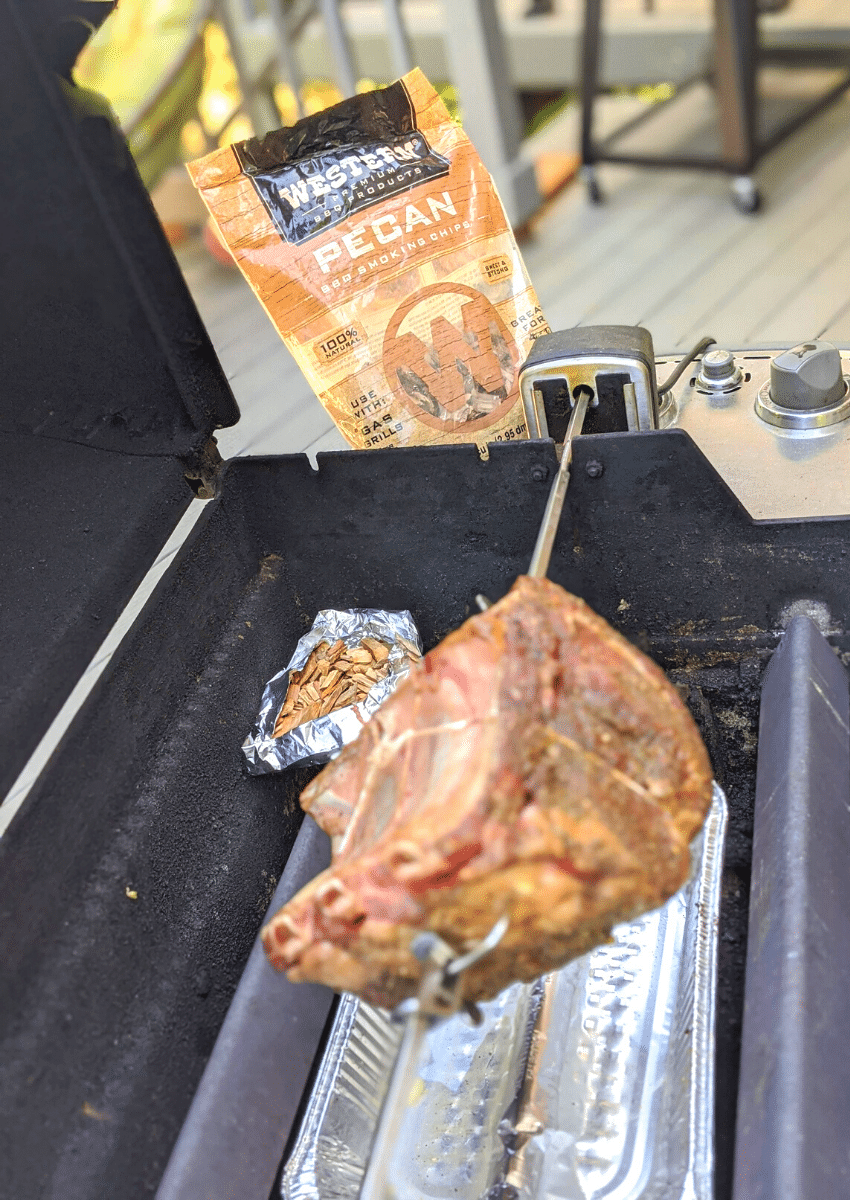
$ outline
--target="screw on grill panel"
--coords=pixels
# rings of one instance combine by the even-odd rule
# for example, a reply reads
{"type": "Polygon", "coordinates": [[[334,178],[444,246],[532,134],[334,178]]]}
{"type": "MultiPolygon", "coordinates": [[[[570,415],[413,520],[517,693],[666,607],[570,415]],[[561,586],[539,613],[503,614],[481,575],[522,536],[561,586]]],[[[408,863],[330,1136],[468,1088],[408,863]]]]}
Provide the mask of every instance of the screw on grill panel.
{"type": "Polygon", "coordinates": [[[535,466],[531,471],[531,477],[534,482],[544,482],[549,476],[549,471],[547,467],[543,466],[535,466]]]}
{"type": "Polygon", "coordinates": [[[591,478],[598,478],[602,476],[604,472],[604,466],[602,462],[598,460],[588,460],[585,467],[586,474],[591,478]]]}

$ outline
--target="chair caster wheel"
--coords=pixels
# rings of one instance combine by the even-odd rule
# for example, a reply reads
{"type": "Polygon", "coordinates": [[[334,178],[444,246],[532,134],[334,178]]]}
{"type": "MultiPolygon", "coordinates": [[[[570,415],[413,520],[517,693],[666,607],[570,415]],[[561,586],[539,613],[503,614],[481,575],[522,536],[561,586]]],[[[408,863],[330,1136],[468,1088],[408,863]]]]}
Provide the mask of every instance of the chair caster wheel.
{"type": "Polygon", "coordinates": [[[754,181],[748,176],[739,176],[734,179],[731,185],[731,197],[733,205],[741,213],[751,215],[759,212],[762,207],[762,196],[754,181]]]}
{"type": "Polygon", "coordinates": [[[586,166],[581,169],[581,176],[584,182],[585,187],[588,200],[592,205],[600,205],[605,199],[598,181],[595,169],[591,166],[586,166]]]}

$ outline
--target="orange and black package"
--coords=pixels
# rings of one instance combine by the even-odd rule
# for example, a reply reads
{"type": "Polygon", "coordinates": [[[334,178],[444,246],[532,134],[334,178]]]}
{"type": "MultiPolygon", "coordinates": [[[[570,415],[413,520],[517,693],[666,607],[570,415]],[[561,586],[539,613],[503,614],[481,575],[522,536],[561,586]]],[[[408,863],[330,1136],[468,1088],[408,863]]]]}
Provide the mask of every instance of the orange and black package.
{"type": "Polygon", "coordinates": [[[496,189],[472,145],[419,69],[386,88],[354,97],[276,132],[219,149],[188,168],[223,238],[313,388],[350,445],[359,448],[465,442],[485,443],[528,436],[516,377],[535,337],[548,331],[496,189]]]}

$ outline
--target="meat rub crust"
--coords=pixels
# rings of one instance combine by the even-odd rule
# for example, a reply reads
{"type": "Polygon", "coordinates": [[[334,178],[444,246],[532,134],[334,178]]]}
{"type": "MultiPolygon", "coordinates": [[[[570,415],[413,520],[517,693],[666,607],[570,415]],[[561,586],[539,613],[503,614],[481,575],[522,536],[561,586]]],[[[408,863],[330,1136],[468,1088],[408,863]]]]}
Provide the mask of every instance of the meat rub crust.
{"type": "Polygon", "coordinates": [[[333,864],[297,894],[265,927],[262,937],[271,962],[295,981],[317,981],[388,1007],[417,992],[422,965],[410,953],[411,940],[424,928],[436,932],[461,954],[481,939],[504,913],[511,923],[499,947],[467,973],[465,996],[473,1001],[492,997],[514,980],[531,980],[606,941],[613,925],[659,906],[684,884],[690,868],[689,844],[703,822],[710,801],[712,772],[707,754],[688,711],[663,672],[578,599],[549,581],[521,577],[503,600],[471,619],[428,654],[352,743],[305,789],[300,803],[334,839],[333,864]]]}

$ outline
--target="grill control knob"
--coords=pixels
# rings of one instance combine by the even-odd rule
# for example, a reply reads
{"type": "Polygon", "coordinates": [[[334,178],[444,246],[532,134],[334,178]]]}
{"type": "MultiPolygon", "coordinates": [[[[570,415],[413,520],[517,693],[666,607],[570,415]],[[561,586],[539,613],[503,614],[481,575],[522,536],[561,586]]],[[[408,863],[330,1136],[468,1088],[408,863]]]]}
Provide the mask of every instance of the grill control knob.
{"type": "Polygon", "coordinates": [[[696,387],[701,390],[722,391],[729,391],[739,387],[742,381],[742,373],[736,363],[734,356],[730,351],[723,349],[714,349],[706,352],[703,356],[699,373],[696,382],[696,387]]]}
{"type": "Polygon", "coordinates": [[[813,340],[778,354],[770,363],[770,380],[761,387],[755,400],[755,411],[760,418],[773,426],[788,430],[798,430],[822,428],[850,418],[850,396],[846,380],[842,373],[842,361],[838,350],[827,341],[813,340]]]}
{"type": "Polygon", "coordinates": [[[828,408],[840,403],[846,391],[839,351],[831,344],[824,341],[810,341],[797,346],[776,356],[770,363],[770,398],[774,404],[783,408],[800,411],[810,411],[828,408]]]}

